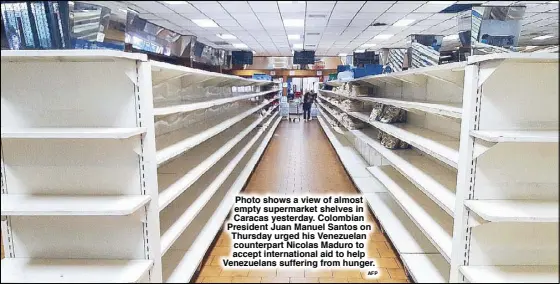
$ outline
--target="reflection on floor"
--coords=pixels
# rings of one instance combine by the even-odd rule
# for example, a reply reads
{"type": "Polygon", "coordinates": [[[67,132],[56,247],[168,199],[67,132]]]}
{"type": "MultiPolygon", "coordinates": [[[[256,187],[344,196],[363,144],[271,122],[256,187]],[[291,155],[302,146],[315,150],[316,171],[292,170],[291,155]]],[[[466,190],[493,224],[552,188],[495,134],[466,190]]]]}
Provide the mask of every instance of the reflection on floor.
{"type": "MultiPolygon", "coordinates": [[[[324,194],[353,193],[357,192],[317,121],[307,122],[290,122],[284,121],[280,124],[263,157],[249,181],[244,193],[259,194],[273,193],[278,194],[303,194],[307,193],[324,194]]],[[[298,269],[284,270],[280,269],[264,270],[225,270],[221,267],[220,258],[229,254],[231,241],[229,235],[223,232],[219,235],[214,247],[209,249],[209,256],[205,259],[202,269],[194,281],[200,283],[312,283],[370,283],[382,282],[403,283],[408,282],[402,265],[381,231],[376,227],[371,235],[367,245],[368,257],[376,259],[377,269],[381,272],[377,280],[365,279],[364,272],[357,270],[310,270],[298,269]]],[[[371,213],[369,218],[374,219],[371,213]]]]}

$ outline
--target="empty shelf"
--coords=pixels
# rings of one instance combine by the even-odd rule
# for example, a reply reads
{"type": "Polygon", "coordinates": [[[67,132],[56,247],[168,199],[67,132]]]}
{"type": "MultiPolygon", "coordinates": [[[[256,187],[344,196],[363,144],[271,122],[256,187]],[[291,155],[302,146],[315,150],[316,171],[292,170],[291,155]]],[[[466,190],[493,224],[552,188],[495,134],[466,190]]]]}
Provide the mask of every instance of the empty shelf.
{"type": "Polygon", "coordinates": [[[482,218],[490,222],[558,222],[559,220],[558,201],[538,200],[465,200],[465,206],[482,218]]]}
{"type": "MultiPolygon", "coordinates": [[[[158,202],[160,210],[162,210],[186,190],[194,183],[218,161],[223,157],[258,125],[263,121],[266,116],[263,116],[258,119],[241,132],[234,137],[221,147],[219,149],[174,183],[162,190],[159,195],[159,202],[158,202]]],[[[270,112],[266,114],[268,116],[270,112]]]]}
{"type": "Polygon", "coordinates": [[[242,95],[210,101],[187,104],[156,108],[154,110],[154,116],[160,116],[197,110],[204,109],[228,103],[234,102],[239,100],[248,99],[260,96],[279,91],[276,89],[275,89],[262,92],[242,95]]]}
{"type": "Polygon", "coordinates": [[[369,121],[369,114],[350,112],[349,114],[397,138],[406,142],[416,148],[455,168],[458,168],[459,150],[459,140],[455,138],[441,134],[431,130],[407,124],[397,123],[399,124],[388,124],[377,121],[369,121]]]}
{"type": "Polygon", "coordinates": [[[472,283],[559,283],[558,266],[461,266],[460,271],[467,280],[472,283]]]}
{"type": "Polygon", "coordinates": [[[153,264],[153,260],[118,260],[96,259],[41,259],[19,258],[6,258],[1,261],[2,274],[1,272],[1,282],[46,283],[44,282],[57,283],[65,282],[68,283],[91,282],[106,283],[115,283],[136,282],[140,280],[146,275],[153,264]]]}
{"type": "Polygon", "coordinates": [[[150,201],[150,196],[142,195],[116,196],[76,196],[36,195],[18,195],[2,194],[1,201],[1,215],[28,216],[56,216],[60,215],[79,216],[114,216],[129,215],[135,212],[150,201]]]}
{"type": "Polygon", "coordinates": [[[400,256],[415,283],[448,283],[449,281],[450,264],[439,254],[405,254],[400,256]]]}
{"type": "Polygon", "coordinates": [[[391,163],[401,174],[405,176],[445,211],[450,215],[453,216],[455,204],[456,173],[440,165],[426,157],[419,155],[413,150],[391,150],[386,148],[363,132],[358,130],[351,131],[360,139],[369,145],[391,163]]]}
{"type": "Polygon", "coordinates": [[[168,283],[175,282],[189,282],[214,239],[217,232],[222,228],[223,224],[233,205],[235,196],[241,191],[267,146],[281,119],[277,118],[261,143],[249,161],[239,175],[213,214],[198,233],[189,250],[185,251],[170,249],[164,258],[179,264],[172,270],[165,271],[164,281],[168,283]]]}
{"type": "Polygon", "coordinates": [[[226,166],[212,182],[194,201],[181,215],[161,237],[161,253],[164,254],[169,249],[204,207],[227,179],[251,148],[257,141],[262,134],[267,129],[267,125],[262,127],[240,151],[226,166]]]}
{"type": "Polygon", "coordinates": [[[12,139],[126,139],[146,132],[146,128],[138,127],[140,128],[23,128],[15,129],[1,128],[1,135],[3,139],[11,138],[12,139]]]}
{"type": "Polygon", "coordinates": [[[450,259],[452,246],[452,235],[453,219],[437,206],[410,182],[391,166],[381,166],[369,168],[376,178],[387,187],[387,189],[394,197],[397,202],[410,218],[424,233],[432,243],[449,263],[450,259]]]}
{"type": "Polygon", "coordinates": [[[541,142],[548,143],[553,142],[558,143],[559,139],[559,131],[557,130],[540,131],[536,130],[534,131],[512,130],[479,130],[475,131],[471,131],[471,135],[476,138],[484,140],[490,142],[500,143],[501,142],[529,142],[527,143],[536,142],[541,142]]]}
{"type": "Polygon", "coordinates": [[[132,53],[120,51],[108,50],[70,50],[67,49],[63,50],[2,50],[1,57],[1,62],[13,62],[36,61],[65,61],[69,62],[86,61],[113,61],[117,59],[127,59],[132,60],[147,61],[147,55],[138,53],[132,53]]]}
{"type": "Polygon", "coordinates": [[[215,126],[193,136],[185,139],[179,142],[160,150],[156,152],[156,158],[158,166],[185,152],[199,144],[211,138],[235,124],[269,104],[272,100],[268,101],[268,100],[249,110],[227,120],[215,126]]]}
{"type": "Polygon", "coordinates": [[[215,80],[219,81],[212,85],[228,82],[228,86],[265,85],[273,84],[273,81],[268,81],[249,79],[237,76],[225,74],[206,71],[167,63],[150,60],[152,71],[152,78],[154,86],[166,81],[184,76],[188,76],[194,80],[190,82],[199,84],[209,80],[215,80]]]}
{"type": "Polygon", "coordinates": [[[412,221],[395,201],[389,193],[369,193],[364,196],[375,216],[380,223],[401,257],[405,254],[438,253],[438,251],[412,221]]]}
{"type": "Polygon", "coordinates": [[[363,101],[367,101],[374,102],[391,105],[399,108],[420,110],[421,111],[429,113],[448,117],[460,119],[462,114],[462,105],[457,103],[457,104],[437,102],[429,102],[415,101],[400,99],[381,98],[369,97],[360,97],[359,99],[363,101]]]}

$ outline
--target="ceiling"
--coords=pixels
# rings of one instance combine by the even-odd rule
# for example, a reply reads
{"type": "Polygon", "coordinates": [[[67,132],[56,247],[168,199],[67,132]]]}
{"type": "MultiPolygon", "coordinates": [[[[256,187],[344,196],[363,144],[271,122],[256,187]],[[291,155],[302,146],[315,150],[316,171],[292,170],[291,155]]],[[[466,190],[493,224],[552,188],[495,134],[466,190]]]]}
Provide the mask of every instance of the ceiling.
{"type": "Polygon", "coordinates": [[[351,53],[357,49],[376,49],[384,47],[405,47],[408,34],[433,34],[448,35],[457,34],[457,19],[453,13],[438,13],[454,3],[481,3],[485,5],[523,5],[527,6],[522,26],[520,46],[550,44],[558,44],[558,1],[319,1],[112,1],[112,5],[137,11],[143,19],[185,35],[196,35],[199,41],[215,47],[234,50],[239,49],[253,50],[257,56],[291,56],[293,49],[315,50],[317,55],[335,56],[341,53],[351,53]],[[200,19],[211,19],[218,25],[214,27],[201,27],[192,21],[200,19]],[[396,22],[403,19],[415,21],[407,26],[393,26],[396,22]],[[285,20],[293,20],[303,22],[302,26],[285,26],[285,20]],[[551,35],[554,37],[544,40],[532,40],[535,36],[551,35]],[[224,39],[217,36],[219,34],[234,35],[234,39],[224,39]],[[394,35],[387,39],[379,39],[378,35],[394,35]],[[246,48],[234,47],[232,44],[246,44],[246,48]],[[385,26],[371,26],[377,22],[385,23],[385,26]],[[215,44],[226,41],[228,45],[215,44]],[[299,39],[291,39],[295,35],[299,35],[299,39]]]}

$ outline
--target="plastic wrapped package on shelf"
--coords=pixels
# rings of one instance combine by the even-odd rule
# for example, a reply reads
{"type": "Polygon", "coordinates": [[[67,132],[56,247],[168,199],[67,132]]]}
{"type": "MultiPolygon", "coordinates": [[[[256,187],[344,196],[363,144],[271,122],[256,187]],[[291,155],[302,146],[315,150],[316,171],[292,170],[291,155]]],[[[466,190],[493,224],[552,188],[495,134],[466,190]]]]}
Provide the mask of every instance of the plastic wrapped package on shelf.
{"type": "Polygon", "coordinates": [[[401,140],[382,131],[378,131],[378,134],[377,139],[380,140],[380,144],[389,149],[406,149],[410,148],[410,145],[404,141],[401,140]]]}
{"type": "Polygon", "coordinates": [[[363,108],[363,103],[361,102],[348,99],[344,99],[338,104],[343,110],[351,112],[357,111],[361,111],[363,108]]]}
{"type": "Polygon", "coordinates": [[[360,129],[364,127],[364,123],[360,121],[358,121],[352,117],[345,113],[342,113],[340,116],[340,120],[339,120],[343,126],[349,130],[351,130],[360,129]]]}

